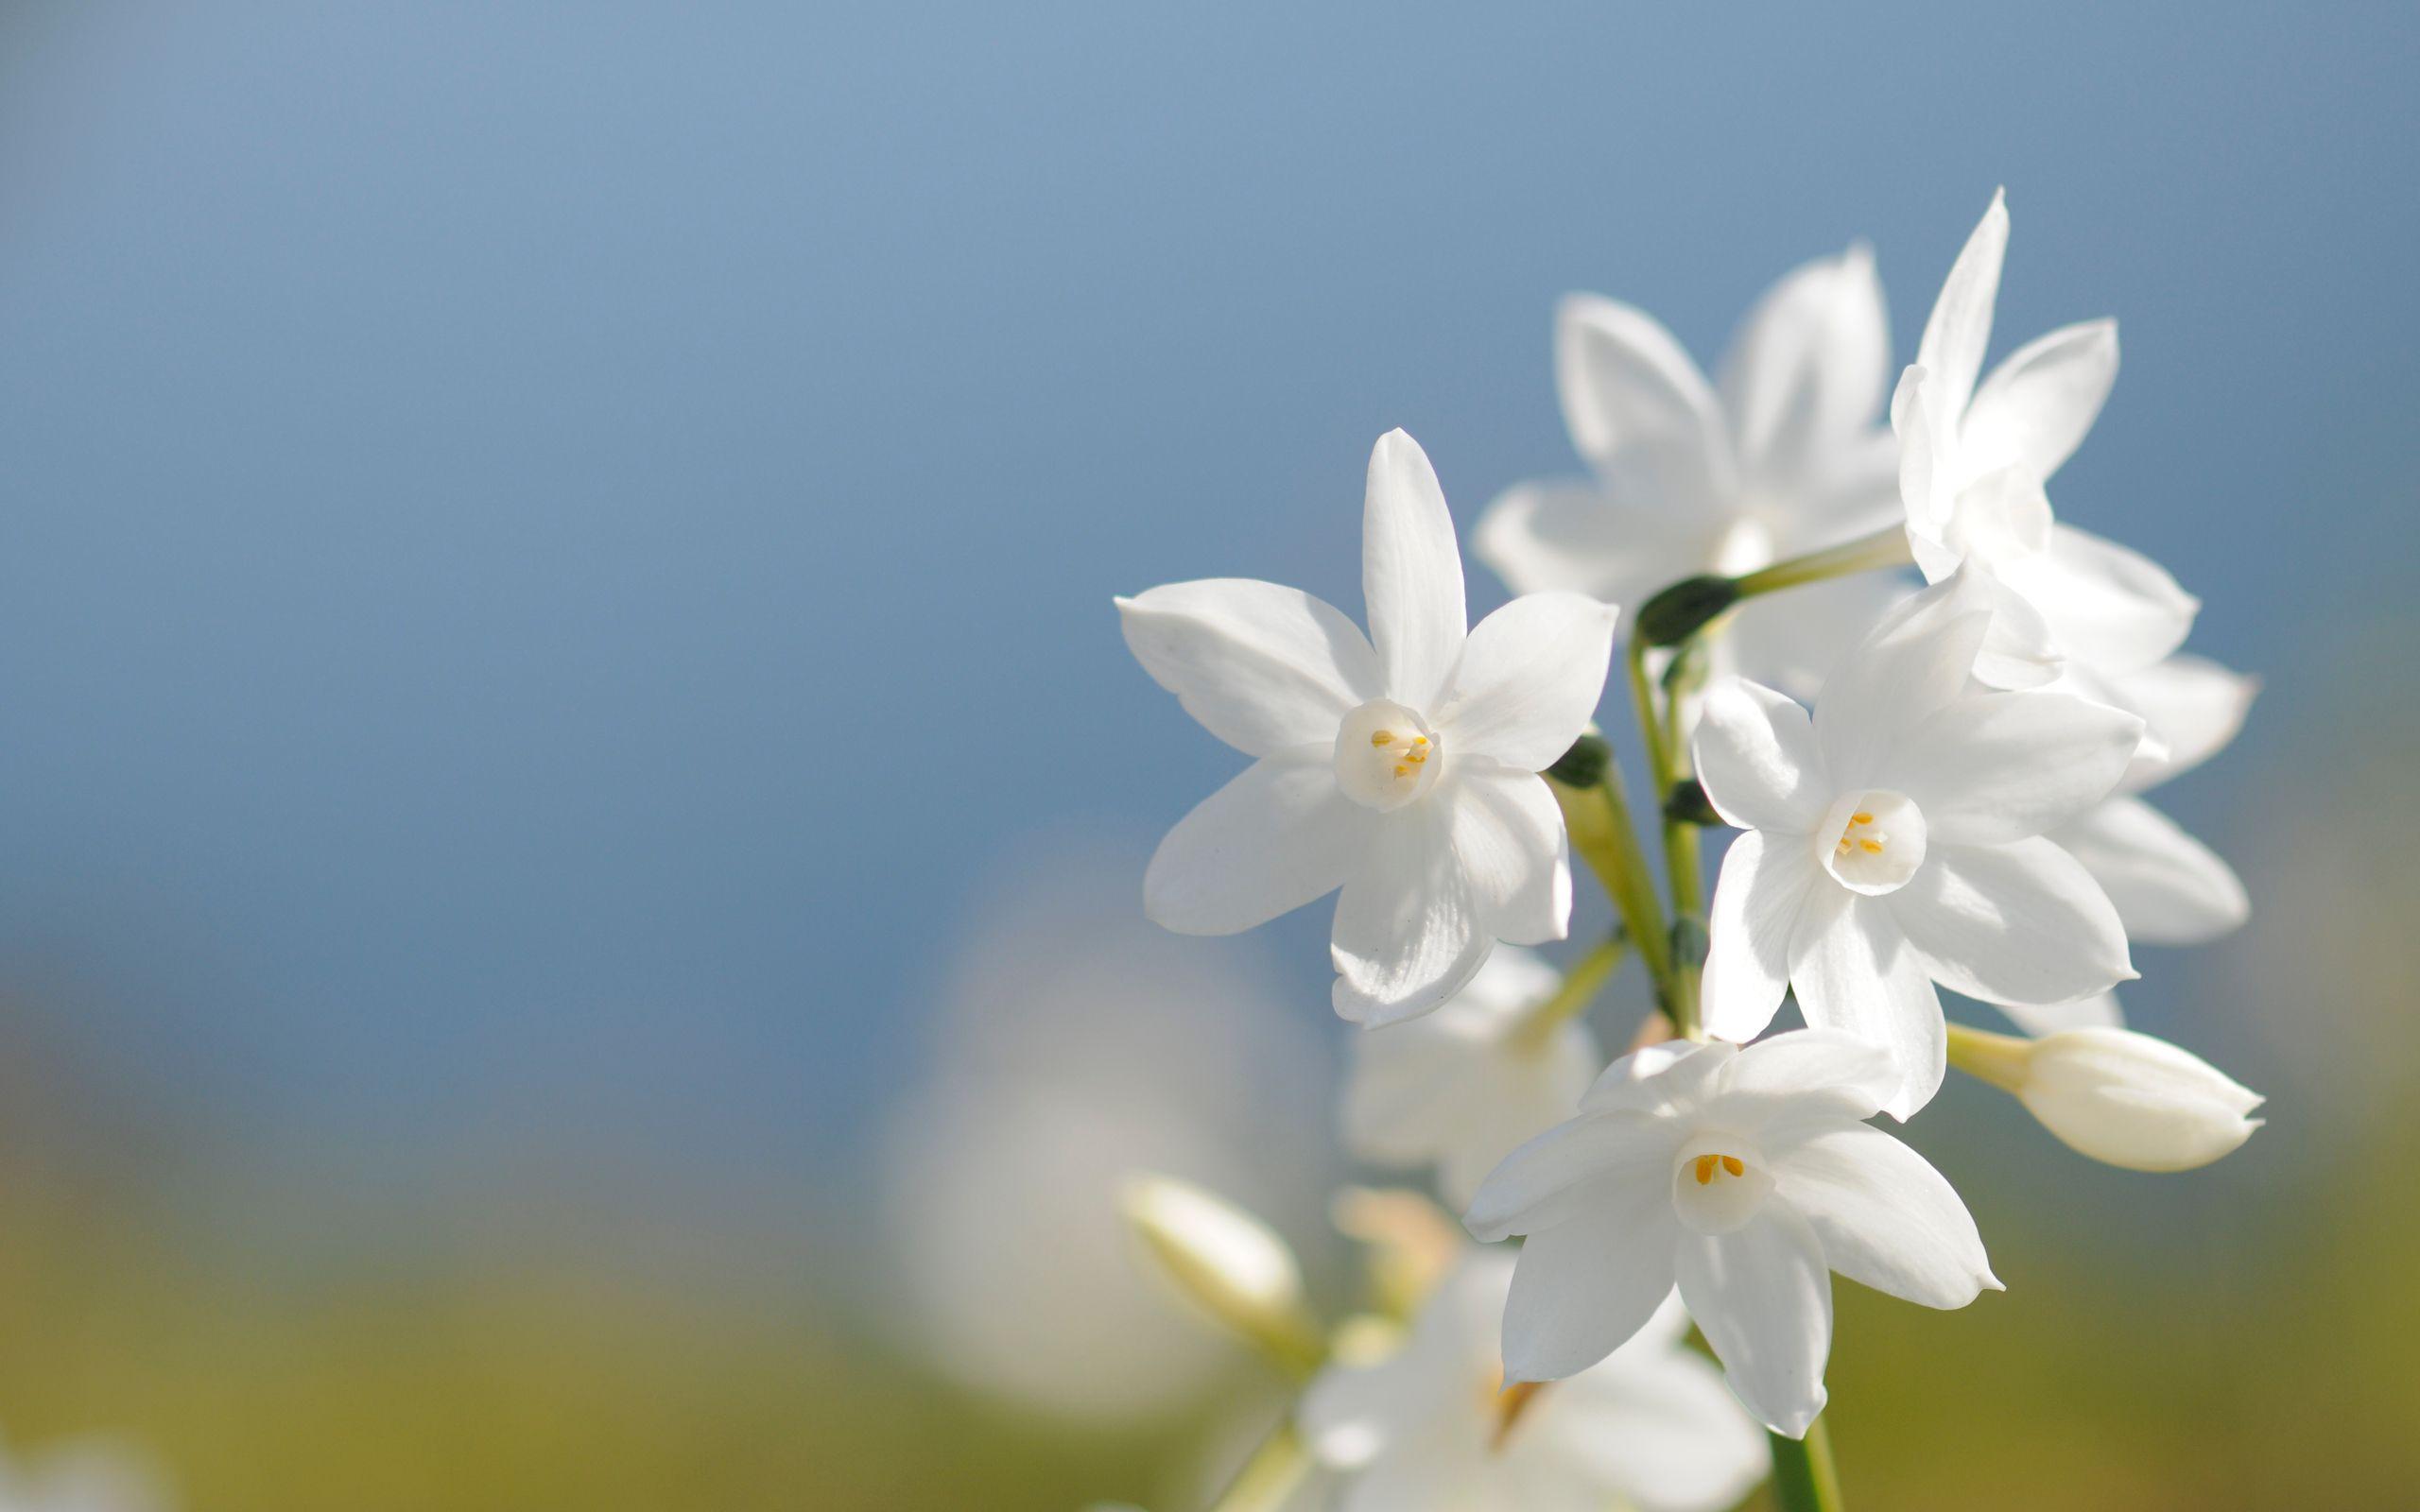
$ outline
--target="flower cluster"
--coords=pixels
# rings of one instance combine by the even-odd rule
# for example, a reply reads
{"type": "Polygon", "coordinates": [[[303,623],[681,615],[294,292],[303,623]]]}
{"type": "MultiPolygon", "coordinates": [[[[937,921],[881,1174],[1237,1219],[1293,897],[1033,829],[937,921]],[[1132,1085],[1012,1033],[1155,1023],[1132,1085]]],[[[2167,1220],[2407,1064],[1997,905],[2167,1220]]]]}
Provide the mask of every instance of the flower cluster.
{"type": "Polygon", "coordinates": [[[1378,439],[1364,498],[1367,631],[1311,595],[1254,580],[1184,582],[1116,601],[1129,645],[1152,678],[1253,764],[1168,833],[1144,880],[1149,917],[1186,934],[1238,932],[1334,892],[1334,1008],[1360,1026],[1340,1120],[1349,1148],[1375,1165],[1431,1168],[1471,1237],[1449,1242],[1401,1220],[1366,1231],[1379,1281],[1371,1310],[1323,1335],[1277,1263],[1219,1281],[1226,1217],[1149,1230],[1168,1268],[1241,1332],[1277,1334],[1309,1381],[1295,1415],[1243,1477],[1260,1505],[1402,1508],[1731,1505],[1773,1460],[1786,1506],[1826,1506],[1824,1458],[1803,1446],[1824,1406],[1834,1274],[1935,1309],[1999,1289],[1973,1217],[1945,1176],[1872,1119],[1915,1117],[1955,1067],[2013,1094],[2062,1143],[2102,1162],[2152,1172],[2205,1165],[2247,1139],[2258,1097],[2179,1047],[2121,1028],[2113,988],[2135,976],[2130,943],[2199,943],[2241,924],[2248,903],[2227,865],[2138,797],[2224,746],[2247,713],[2253,680],[2180,651],[2200,606],[2152,560],[2053,517],[2048,485],[2089,433],[2118,371],[2115,322],[2089,320],[2039,336],[1983,371],[2010,221],[1996,196],[1951,270],[1896,384],[1876,260],[1864,246],[1793,269],[1760,300],[1713,380],[1651,316],[1608,299],[1567,299],[1554,333],[1563,413],[1588,476],[1514,485],[1478,518],[1474,549],[1520,596],[1471,627],[1455,529],[1428,457],[1400,430],[1378,439]],[[1655,1005],[1630,1053],[1607,1064],[1584,1014],[1629,953],[1642,960],[1655,1005]],[[1567,935],[1576,854],[1606,888],[1619,925],[1560,972],[1526,948],[1567,935]],[[1639,604],[1623,654],[1637,747],[1618,752],[1593,722],[1616,666],[1617,601],[1639,604]],[[1663,862],[1660,895],[1624,791],[1621,754],[1645,768],[1663,862]],[[1989,1033],[1945,1017],[1942,990],[2003,1011],[2026,1036],[1989,1033]],[[1735,830],[1707,899],[1702,832],[1735,830]],[[1731,1389],[1684,1340],[1693,1326],[1731,1389]],[[1769,1032],[1789,1001],[1806,1027],[1769,1032]]]}

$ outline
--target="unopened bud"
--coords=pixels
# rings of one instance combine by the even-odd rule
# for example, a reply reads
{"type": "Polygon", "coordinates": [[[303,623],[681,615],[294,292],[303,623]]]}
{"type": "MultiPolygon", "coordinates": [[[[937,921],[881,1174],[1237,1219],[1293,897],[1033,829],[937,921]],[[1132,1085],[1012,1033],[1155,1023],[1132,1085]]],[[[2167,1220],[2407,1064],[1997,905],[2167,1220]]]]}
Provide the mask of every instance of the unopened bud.
{"type": "Polygon", "coordinates": [[[2264,1100],[2188,1051],[2151,1036],[2114,1027],[2065,1029],[2033,1041],[1951,1026],[1949,1058],[1953,1064],[2014,1094],[2049,1131],[2079,1153],[2113,1165],[2145,1172],[2177,1172],[2207,1165],[2242,1145],[2261,1121],[2246,1116],[2264,1100]]]}
{"type": "Polygon", "coordinates": [[[1317,1368],[1326,1351],[1322,1334],[1305,1303],[1300,1267],[1290,1248],[1261,1221],[1197,1186],[1168,1177],[1146,1174],[1129,1181],[1121,1208],[1134,1232],[1178,1289],[1219,1322],[1247,1338],[1286,1367],[1306,1373],[1317,1368]]]}

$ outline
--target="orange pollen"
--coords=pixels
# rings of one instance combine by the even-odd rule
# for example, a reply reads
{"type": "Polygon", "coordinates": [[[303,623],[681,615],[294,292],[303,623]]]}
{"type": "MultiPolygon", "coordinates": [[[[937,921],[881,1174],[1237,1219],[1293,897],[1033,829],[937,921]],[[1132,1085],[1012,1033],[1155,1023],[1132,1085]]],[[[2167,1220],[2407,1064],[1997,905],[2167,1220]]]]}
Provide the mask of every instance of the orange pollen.
{"type": "Polygon", "coordinates": [[[1692,1163],[1695,1180],[1702,1186],[1711,1184],[1718,1168],[1736,1178],[1744,1175],[1744,1163],[1735,1156],[1707,1154],[1696,1157],[1692,1163]]]}

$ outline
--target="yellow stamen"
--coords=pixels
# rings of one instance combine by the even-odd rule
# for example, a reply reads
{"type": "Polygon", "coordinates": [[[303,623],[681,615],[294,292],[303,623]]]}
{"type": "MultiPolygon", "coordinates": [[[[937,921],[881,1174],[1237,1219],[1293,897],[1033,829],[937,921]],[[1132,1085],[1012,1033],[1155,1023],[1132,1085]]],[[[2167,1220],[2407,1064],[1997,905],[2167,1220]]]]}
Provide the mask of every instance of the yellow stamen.
{"type": "Polygon", "coordinates": [[[1744,1163],[1737,1158],[1728,1155],[1720,1157],[1720,1164],[1727,1173],[1736,1177],[1744,1176],[1744,1163]]]}
{"type": "Polygon", "coordinates": [[[1860,812],[1852,815],[1852,822],[1858,824],[1871,824],[1875,816],[1870,813],[1860,812]]]}
{"type": "Polygon", "coordinates": [[[1715,1155],[1709,1154],[1697,1157],[1693,1162],[1695,1178],[1700,1185],[1708,1185],[1712,1181],[1715,1170],[1720,1158],[1715,1155]]]}
{"type": "Polygon", "coordinates": [[[1398,778],[1408,775],[1409,767],[1402,764],[1396,764],[1392,769],[1392,775],[1398,778]]]}
{"type": "Polygon", "coordinates": [[[1380,730],[1373,732],[1370,742],[1374,747],[1384,747],[1393,743],[1395,736],[1392,730],[1380,730]]]}
{"type": "Polygon", "coordinates": [[[1869,839],[1862,839],[1858,842],[1859,849],[1869,853],[1880,853],[1884,849],[1884,844],[1869,839]]]}

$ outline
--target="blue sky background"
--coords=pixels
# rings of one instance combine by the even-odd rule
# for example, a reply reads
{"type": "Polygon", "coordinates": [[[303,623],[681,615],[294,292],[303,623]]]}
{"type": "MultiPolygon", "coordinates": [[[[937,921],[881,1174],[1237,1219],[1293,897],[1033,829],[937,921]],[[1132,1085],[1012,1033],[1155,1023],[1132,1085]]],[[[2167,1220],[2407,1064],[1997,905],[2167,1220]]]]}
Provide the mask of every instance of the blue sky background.
{"type": "MultiPolygon", "coordinates": [[[[2406,696],[2420,404],[2420,199],[2411,193],[2420,13],[2409,6],[1537,7],[1474,22],[1467,8],[1019,6],[91,5],[17,1],[0,26],[0,995],[15,1035],[63,1044],[253,1165],[395,1203],[441,1193],[496,1149],[528,1151],[552,1180],[649,1192],[846,1186],[987,892],[1013,885],[1074,833],[1132,853],[1236,766],[1130,663],[1107,599],[1166,579],[1235,574],[1297,582],[1357,610],[1357,515],[1368,445],[1400,423],[1429,448],[1464,524],[1502,484],[1569,466],[1546,360],[1552,301],[1584,287],[1644,304],[1710,361],[1749,300],[1787,266],[1864,236],[1876,245],[1903,358],[1954,250],[2000,182],[2015,220],[1996,350],[2070,318],[2119,317],[2125,370],[2100,427],[2058,482],[2063,515],[2156,555],[2207,602],[2194,646],[2271,679],[2239,749],[2163,801],[2237,859],[2262,899],[2255,817],[2342,759],[2350,728],[2406,696]]],[[[2295,944],[2259,924],[2217,951],[2159,957],[2136,1002],[2151,1021],[2295,944]]],[[[1265,939],[1322,1014],[1320,917],[1265,939]]]]}

